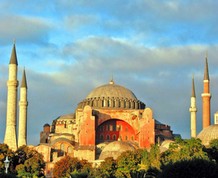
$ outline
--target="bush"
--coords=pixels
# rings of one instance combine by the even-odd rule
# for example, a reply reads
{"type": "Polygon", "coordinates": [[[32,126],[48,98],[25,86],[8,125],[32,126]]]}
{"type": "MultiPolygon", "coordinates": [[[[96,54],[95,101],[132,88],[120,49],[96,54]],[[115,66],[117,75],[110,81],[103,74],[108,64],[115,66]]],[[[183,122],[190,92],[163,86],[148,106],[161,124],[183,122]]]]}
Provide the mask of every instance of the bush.
{"type": "Polygon", "coordinates": [[[165,168],[164,166],[162,173],[159,176],[159,178],[201,178],[216,178],[218,174],[218,166],[214,162],[202,159],[195,159],[191,160],[185,160],[176,162],[172,164],[168,164],[165,168]]]}

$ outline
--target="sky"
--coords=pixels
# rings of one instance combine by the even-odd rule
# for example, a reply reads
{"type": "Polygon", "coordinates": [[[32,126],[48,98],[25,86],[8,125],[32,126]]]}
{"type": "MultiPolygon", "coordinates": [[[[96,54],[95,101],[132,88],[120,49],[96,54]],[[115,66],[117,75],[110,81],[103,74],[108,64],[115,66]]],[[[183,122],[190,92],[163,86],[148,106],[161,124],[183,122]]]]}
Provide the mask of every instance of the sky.
{"type": "Polygon", "coordinates": [[[39,145],[39,136],[45,123],[52,124],[53,120],[62,115],[74,112],[78,103],[84,99],[94,88],[108,83],[113,78],[116,84],[123,86],[133,91],[137,98],[153,109],[153,115],[155,119],[170,126],[174,133],[178,133],[184,138],[190,138],[190,113],[189,113],[192,79],[194,75],[197,104],[197,129],[199,134],[202,128],[202,104],[201,94],[203,90],[203,78],[206,53],[208,58],[211,87],[211,120],[213,124],[213,115],[218,109],[218,73],[217,69],[218,63],[217,55],[218,51],[218,22],[217,13],[218,1],[210,0],[117,0],[97,0],[93,1],[83,0],[36,0],[15,0],[11,1],[1,0],[0,7],[0,123],[0,144],[4,139],[6,115],[7,88],[6,83],[8,79],[8,65],[14,41],[16,45],[18,64],[18,79],[21,83],[22,72],[25,67],[28,85],[28,115],[27,138],[28,144],[39,145]]]}

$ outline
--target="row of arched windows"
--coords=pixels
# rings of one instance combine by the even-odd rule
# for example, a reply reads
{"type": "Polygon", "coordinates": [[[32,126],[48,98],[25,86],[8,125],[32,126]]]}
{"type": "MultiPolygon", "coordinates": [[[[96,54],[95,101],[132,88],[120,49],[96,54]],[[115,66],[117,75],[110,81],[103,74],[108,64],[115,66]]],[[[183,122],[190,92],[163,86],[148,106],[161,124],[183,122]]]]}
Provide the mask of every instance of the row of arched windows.
{"type": "Polygon", "coordinates": [[[119,108],[136,109],[143,109],[145,108],[145,104],[138,100],[121,99],[117,98],[90,98],[92,99],[87,99],[82,102],[81,102],[79,106],[83,108],[85,105],[89,105],[95,107],[110,107],[119,108]]]}
{"type": "MultiPolygon", "coordinates": [[[[105,135],[101,134],[99,138],[101,141],[105,140],[109,140],[107,141],[112,140],[117,140],[118,139],[116,134],[110,135],[109,134],[105,135]]],[[[128,136],[124,136],[122,139],[122,136],[120,136],[118,137],[122,140],[127,140],[125,141],[130,140],[134,141],[132,140],[134,140],[134,136],[132,136],[128,138],[128,136]]]]}

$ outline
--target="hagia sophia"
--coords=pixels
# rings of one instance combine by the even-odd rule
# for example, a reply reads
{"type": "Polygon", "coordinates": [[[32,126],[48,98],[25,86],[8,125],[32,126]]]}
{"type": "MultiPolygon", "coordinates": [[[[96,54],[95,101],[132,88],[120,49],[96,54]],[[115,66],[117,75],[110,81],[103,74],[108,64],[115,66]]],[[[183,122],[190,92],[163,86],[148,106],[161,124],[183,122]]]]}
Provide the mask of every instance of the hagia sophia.
{"type": "MultiPolygon", "coordinates": [[[[99,163],[107,157],[111,157],[117,158],[121,152],[128,150],[135,150],[139,148],[149,148],[153,144],[161,144],[167,141],[173,141],[178,134],[174,134],[169,125],[161,123],[153,117],[154,110],[146,106],[144,102],[140,101],[132,91],[123,86],[119,85],[112,78],[108,83],[97,87],[87,94],[86,98],[81,100],[76,109],[71,113],[60,116],[54,119],[52,123],[45,123],[40,134],[40,143],[34,148],[39,152],[43,154],[47,170],[52,170],[54,163],[61,159],[63,156],[67,155],[81,159],[85,159],[93,163],[99,163]]],[[[25,70],[23,72],[23,76],[20,87],[20,99],[18,104],[17,97],[17,92],[18,82],[17,77],[18,67],[18,63],[15,43],[12,50],[9,66],[9,78],[7,84],[8,89],[7,102],[6,128],[4,141],[12,150],[16,150],[18,146],[27,145],[27,109],[28,105],[27,96],[27,82],[25,70]],[[18,141],[17,143],[16,125],[17,117],[16,108],[19,103],[19,118],[18,141]]],[[[203,144],[208,145],[210,140],[218,137],[218,113],[215,113],[214,125],[210,125],[210,101],[211,97],[210,90],[210,83],[207,56],[206,59],[203,84],[202,103],[202,121],[203,129],[197,136],[196,129],[196,100],[194,78],[192,80],[192,86],[191,105],[189,109],[190,113],[191,129],[191,137],[197,137],[201,139],[203,144]]]]}

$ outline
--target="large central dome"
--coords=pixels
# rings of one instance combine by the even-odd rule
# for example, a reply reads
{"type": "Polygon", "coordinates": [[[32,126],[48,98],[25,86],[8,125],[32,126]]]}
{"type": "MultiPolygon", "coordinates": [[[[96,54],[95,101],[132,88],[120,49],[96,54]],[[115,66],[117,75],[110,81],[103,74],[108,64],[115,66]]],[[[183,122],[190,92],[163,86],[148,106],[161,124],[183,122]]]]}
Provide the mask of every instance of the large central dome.
{"type": "Polygon", "coordinates": [[[99,98],[97,97],[104,98],[121,98],[128,99],[137,100],[137,99],[133,92],[126,88],[122,86],[118,85],[117,85],[112,81],[110,81],[109,84],[103,85],[94,89],[94,90],[90,92],[86,98],[99,98]]]}
{"type": "Polygon", "coordinates": [[[145,104],[138,100],[132,91],[122,86],[115,84],[113,80],[111,80],[108,84],[100,86],[96,88],[88,94],[88,96],[83,101],[78,104],[78,108],[84,108],[85,105],[88,105],[94,108],[100,108],[111,109],[115,108],[130,109],[143,109],[145,108],[145,104]]]}

